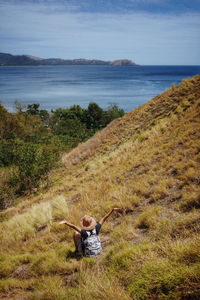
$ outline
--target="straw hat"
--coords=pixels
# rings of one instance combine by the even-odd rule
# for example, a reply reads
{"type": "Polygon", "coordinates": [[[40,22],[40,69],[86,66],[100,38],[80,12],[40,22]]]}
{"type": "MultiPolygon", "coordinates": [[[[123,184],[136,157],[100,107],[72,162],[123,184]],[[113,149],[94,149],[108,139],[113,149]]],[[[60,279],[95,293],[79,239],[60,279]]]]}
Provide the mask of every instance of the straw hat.
{"type": "Polygon", "coordinates": [[[97,223],[96,223],[95,219],[89,216],[85,215],[81,220],[80,225],[81,223],[81,227],[85,230],[91,230],[95,227],[97,223]]]}

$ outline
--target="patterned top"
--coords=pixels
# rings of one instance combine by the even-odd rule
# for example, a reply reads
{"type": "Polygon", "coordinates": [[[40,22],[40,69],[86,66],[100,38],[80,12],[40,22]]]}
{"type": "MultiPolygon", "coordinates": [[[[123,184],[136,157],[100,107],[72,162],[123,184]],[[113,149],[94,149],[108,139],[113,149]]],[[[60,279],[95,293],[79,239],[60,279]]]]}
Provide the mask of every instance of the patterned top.
{"type": "Polygon", "coordinates": [[[93,230],[87,231],[83,229],[81,231],[81,235],[83,242],[83,252],[84,256],[89,257],[95,256],[96,255],[101,254],[102,250],[101,243],[99,236],[101,225],[102,224],[98,223],[97,224],[93,230]]]}

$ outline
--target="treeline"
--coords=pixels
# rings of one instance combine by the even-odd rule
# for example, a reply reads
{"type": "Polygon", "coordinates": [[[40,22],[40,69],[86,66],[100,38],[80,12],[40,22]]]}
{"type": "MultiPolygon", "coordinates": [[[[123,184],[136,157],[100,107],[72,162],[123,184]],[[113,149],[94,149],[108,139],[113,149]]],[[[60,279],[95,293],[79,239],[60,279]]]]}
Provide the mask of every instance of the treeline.
{"type": "Polygon", "coordinates": [[[90,103],[87,109],[82,108],[78,105],[74,105],[67,109],[60,108],[50,111],[40,109],[40,104],[30,104],[24,109],[19,102],[15,102],[16,113],[9,113],[0,103],[0,210],[9,206],[15,197],[21,195],[35,191],[40,187],[41,183],[48,185],[48,173],[57,163],[62,152],[69,151],[80,143],[85,141],[113,120],[124,115],[124,110],[118,108],[117,104],[111,104],[105,111],[95,103],[90,103]]]}

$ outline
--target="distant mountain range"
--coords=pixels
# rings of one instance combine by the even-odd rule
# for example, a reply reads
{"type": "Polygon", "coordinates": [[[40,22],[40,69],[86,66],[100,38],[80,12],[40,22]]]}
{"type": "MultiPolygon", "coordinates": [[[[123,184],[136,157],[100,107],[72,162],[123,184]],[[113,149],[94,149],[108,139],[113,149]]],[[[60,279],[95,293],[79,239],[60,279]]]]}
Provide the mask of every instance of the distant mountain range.
{"type": "Polygon", "coordinates": [[[136,64],[130,60],[126,59],[122,59],[111,61],[105,61],[93,59],[94,60],[82,59],[83,58],[70,60],[69,59],[51,58],[45,59],[28,55],[13,55],[5,53],[0,53],[0,66],[26,66],[51,65],[103,65],[124,66],[135,66],[136,64]]]}

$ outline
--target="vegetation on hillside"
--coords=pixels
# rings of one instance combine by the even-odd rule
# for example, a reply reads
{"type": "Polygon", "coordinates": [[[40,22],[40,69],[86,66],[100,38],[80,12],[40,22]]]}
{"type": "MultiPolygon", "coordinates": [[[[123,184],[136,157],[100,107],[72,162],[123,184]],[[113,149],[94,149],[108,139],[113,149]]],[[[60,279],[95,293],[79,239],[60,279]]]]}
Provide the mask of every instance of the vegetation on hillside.
{"type": "Polygon", "coordinates": [[[112,123],[108,127],[97,133],[88,141],[80,145],[63,157],[63,165],[51,173],[52,186],[45,192],[27,197],[15,206],[4,211],[1,215],[0,238],[1,242],[0,255],[0,295],[2,299],[17,299],[21,297],[26,300],[41,299],[168,299],[200,299],[200,238],[199,234],[200,228],[200,176],[200,76],[195,76],[170,89],[112,123]],[[124,207],[124,214],[113,215],[102,228],[100,236],[102,240],[103,254],[97,257],[76,259],[73,252],[72,230],[58,224],[59,219],[67,218],[71,223],[79,225],[80,218],[85,214],[93,215],[98,219],[114,206],[124,207]]]}
{"type": "Polygon", "coordinates": [[[75,105],[67,109],[58,108],[50,113],[48,111],[39,109],[39,104],[32,104],[28,105],[26,110],[23,109],[20,103],[16,102],[16,113],[9,113],[0,103],[0,209],[5,208],[12,204],[12,201],[16,196],[35,191],[40,187],[41,183],[47,182],[49,172],[56,164],[60,156],[63,152],[67,152],[79,144],[92,136],[96,132],[104,127],[114,119],[124,115],[124,111],[114,104],[110,105],[107,110],[104,110],[95,103],[90,103],[87,109],[83,109],[79,105],[75,105]]]}

